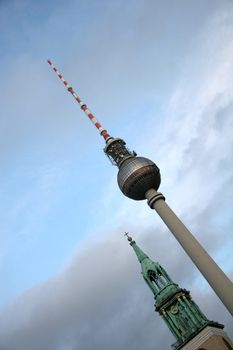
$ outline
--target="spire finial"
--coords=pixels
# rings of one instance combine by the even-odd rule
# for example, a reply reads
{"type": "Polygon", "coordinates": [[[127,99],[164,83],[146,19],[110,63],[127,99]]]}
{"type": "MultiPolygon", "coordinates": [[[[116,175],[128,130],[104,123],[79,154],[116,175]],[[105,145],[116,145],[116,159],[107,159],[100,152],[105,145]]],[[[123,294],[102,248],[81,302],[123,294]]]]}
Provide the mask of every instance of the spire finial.
{"type": "Polygon", "coordinates": [[[124,236],[127,236],[128,241],[131,242],[132,241],[132,237],[129,236],[129,232],[125,232],[124,236]]]}

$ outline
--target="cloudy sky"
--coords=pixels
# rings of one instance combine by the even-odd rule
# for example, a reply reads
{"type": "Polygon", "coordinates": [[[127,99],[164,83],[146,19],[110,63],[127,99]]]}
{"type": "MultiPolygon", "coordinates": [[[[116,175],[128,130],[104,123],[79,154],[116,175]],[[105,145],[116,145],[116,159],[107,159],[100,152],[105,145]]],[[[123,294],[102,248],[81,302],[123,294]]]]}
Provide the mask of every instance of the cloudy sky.
{"type": "Polygon", "coordinates": [[[141,278],[140,267],[132,250],[123,236],[124,231],[130,231],[138,243],[150,257],[162,264],[177,283],[189,290],[208,318],[224,324],[229,335],[233,338],[233,329],[230,315],[168,230],[145,201],[135,202],[123,196],[116,184],[117,171],[103,153],[104,142],[45,61],[50,57],[112,136],[125,138],[129,148],[155,161],[161,170],[162,182],[160,189],[166,197],[168,203],[182,219],[224,271],[232,278],[233,214],[233,136],[233,3],[229,0],[117,0],[76,0],[62,1],[2,0],[0,4],[1,79],[0,84],[1,114],[0,142],[1,146],[0,259],[0,350],[42,350],[136,349],[167,349],[174,340],[166,326],[154,311],[152,294],[141,278]]]}

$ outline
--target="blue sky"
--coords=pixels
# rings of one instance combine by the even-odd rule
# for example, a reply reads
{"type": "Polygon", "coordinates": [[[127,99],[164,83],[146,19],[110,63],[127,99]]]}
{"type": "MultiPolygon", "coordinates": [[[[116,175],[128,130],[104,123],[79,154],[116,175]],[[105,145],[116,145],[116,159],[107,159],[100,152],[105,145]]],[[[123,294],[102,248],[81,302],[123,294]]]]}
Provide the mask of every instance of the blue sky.
{"type": "MultiPolygon", "coordinates": [[[[107,255],[106,250],[113,253],[112,242],[116,244],[116,250],[122,249],[126,262],[130,250],[120,236],[125,230],[132,231],[147,248],[152,256],[157,256],[169,271],[177,260],[177,266],[186,266],[181,276],[175,268],[174,275],[198,296],[197,285],[201,285],[202,293],[211,293],[210,290],[160,221],[144,202],[132,202],[121,194],[116,183],[117,171],[103,154],[103,141],[45,61],[50,58],[112,136],[124,138],[129,148],[155,161],[162,171],[162,190],[171,206],[182,218],[224,270],[232,277],[232,172],[233,52],[233,9],[231,1],[117,1],[18,1],[1,1],[0,21],[1,73],[0,91],[1,101],[0,155],[1,167],[0,273],[2,279],[0,308],[11,319],[11,305],[19,305],[22,297],[26,306],[44,286],[59,278],[64,281],[69,270],[90,254],[102,255],[114,260],[118,257],[107,255]],[[154,231],[158,232],[152,239],[149,234],[154,231]]],[[[21,323],[25,316],[22,310],[18,314],[16,327],[20,328],[21,323]]],[[[210,313],[217,300],[211,294],[209,307],[210,313]]],[[[119,282],[127,278],[127,270],[118,275],[119,282]]],[[[227,313],[222,312],[222,322],[229,324],[227,313]]],[[[85,280],[85,271],[78,277],[85,280]]],[[[222,310],[220,305],[215,310],[222,310]]]]}

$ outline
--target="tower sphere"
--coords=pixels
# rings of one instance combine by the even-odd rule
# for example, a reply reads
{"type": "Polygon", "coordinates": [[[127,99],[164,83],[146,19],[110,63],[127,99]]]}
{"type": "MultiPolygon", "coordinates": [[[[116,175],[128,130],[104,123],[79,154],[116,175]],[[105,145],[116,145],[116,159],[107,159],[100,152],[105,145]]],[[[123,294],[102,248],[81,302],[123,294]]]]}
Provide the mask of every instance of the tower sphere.
{"type": "Polygon", "coordinates": [[[153,189],[158,190],[161,180],[159,168],[150,160],[146,158],[142,157],[133,157],[125,160],[122,164],[119,169],[117,180],[118,180],[118,184],[122,192],[128,197],[135,200],[141,200],[145,199],[145,194],[149,189],[153,189]]]}

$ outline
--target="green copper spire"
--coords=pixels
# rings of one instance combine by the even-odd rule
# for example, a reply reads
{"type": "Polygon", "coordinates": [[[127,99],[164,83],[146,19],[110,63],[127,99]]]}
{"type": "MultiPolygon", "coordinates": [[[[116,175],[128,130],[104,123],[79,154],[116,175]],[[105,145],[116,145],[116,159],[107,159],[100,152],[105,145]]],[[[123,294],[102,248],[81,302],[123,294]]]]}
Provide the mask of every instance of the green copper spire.
{"type": "Polygon", "coordinates": [[[127,238],[134,250],[137,256],[140,263],[145,259],[149,259],[149,258],[136,244],[128,234],[128,231],[127,233],[126,231],[125,236],[127,236],[127,238]]]}
{"type": "Polygon", "coordinates": [[[177,340],[172,346],[173,349],[177,350],[182,348],[186,343],[200,332],[204,328],[208,325],[223,329],[224,326],[213,321],[209,321],[192,299],[189,291],[180,287],[175,283],[174,283],[170,277],[160,264],[153,261],[141,250],[133,239],[126,233],[127,238],[135,252],[141,265],[143,278],[153,292],[155,301],[155,311],[161,315],[168,327],[177,340]]]}

